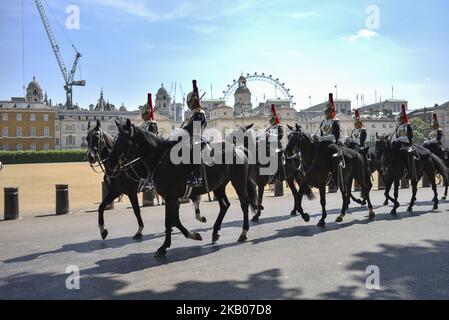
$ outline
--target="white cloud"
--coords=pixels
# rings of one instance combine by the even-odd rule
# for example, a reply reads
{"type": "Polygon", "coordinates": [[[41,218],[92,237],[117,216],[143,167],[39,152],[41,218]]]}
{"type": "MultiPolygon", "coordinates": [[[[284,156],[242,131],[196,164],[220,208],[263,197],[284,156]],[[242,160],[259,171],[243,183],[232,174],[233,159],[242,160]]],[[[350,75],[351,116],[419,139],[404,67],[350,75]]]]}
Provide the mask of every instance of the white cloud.
{"type": "Polygon", "coordinates": [[[365,39],[369,40],[374,38],[379,37],[379,33],[375,32],[377,31],[366,29],[362,29],[358,31],[357,34],[349,36],[345,36],[339,39],[343,40],[352,41],[356,41],[360,39],[365,39]]]}

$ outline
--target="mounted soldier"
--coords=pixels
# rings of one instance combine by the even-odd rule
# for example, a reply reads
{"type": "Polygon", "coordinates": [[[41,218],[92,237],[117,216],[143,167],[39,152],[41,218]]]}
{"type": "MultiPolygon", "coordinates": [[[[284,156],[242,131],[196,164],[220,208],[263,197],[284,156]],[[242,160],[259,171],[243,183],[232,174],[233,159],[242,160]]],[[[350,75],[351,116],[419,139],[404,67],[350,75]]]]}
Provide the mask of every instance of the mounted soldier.
{"type": "Polygon", "coordinates": [[[145,130],[155,134],[158,135],[158,126],[154,116],[154,110],[152,101],[152,97],[151,93],[148,93],[148,103],[144,106],[144,110],[142,112],[142,118],[144,122],[142,126],[145,130]]]}
{"type": "Polygon", "coordinates": [[[365,142],[366,142],[367,135],[367,131],[363,124],[359,111],[356,108],[354,118],[354,127],[350,134],[350,135],[346,140],[345,145],[349,148],[356,150],[356,151],[360,152],[366,148],[365,142]]]}
{"type": "MultiPolygon", "coordinates": [[[[193,152],[193,143],[201,143],[203,146],[202,132],[206,126],[207,122],[205,113],[202,109],[200,102],[201,98],[200,98],[196,80],[192,80],[193,87],[193,91],[187,95],[187,107],[191,110],[191,114],[182,124],[181,128],[188,132],[190,136],[191,146],[192,154],[193,152]],[[197,132],[193,129],[195,128],[194,124],[198,124],[201,132],[197,132]]],[[[191,187],[196,188],[203,186],[202,163],[193,163],[191,175],[187,178],[187,185],[191,187]]]]}
{"type": "Polygon", "coordinates": [[[278,182],[282,180],[281,176],[284,176],[284,167],[283,152],[283,148],[281,140],[283,139],[284,134],[284,130],[281,124],[281,120],[279,116],[276,111],[276,108],[274,104],[272,104],[271,109],[271,116],[269,120],[270,126],[265,132],[265,136],[267,139],[267,153],[269,149],[270,153],[274,151],[277,155],[277,159],[278,163],[277,170],[273,177],[273,182],[278,182]],[[277,149],[275,150],[270,150],[269,138],[269,137],[273,137],[270,139],[277,139],[277,149]]]}
{"type": "Polygon", "coordinates": [[[429,137],[429,141],[435,141],[439,143],[440,144],[442,144],[443,132],[440,126],[438,119],[437,114],[434,113],[433,116],[432,130],[430,133],[429,137]]]}

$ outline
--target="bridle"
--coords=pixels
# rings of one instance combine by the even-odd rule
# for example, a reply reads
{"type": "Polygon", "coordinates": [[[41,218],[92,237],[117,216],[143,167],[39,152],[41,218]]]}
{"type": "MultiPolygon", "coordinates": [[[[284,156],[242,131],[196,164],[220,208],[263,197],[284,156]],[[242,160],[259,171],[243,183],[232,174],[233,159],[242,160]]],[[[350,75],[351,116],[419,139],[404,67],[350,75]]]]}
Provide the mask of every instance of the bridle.
{"type": "Polygon", "coordinates": [[[104,167],[104,162],[109,159],[108,157],[104,159],[101,159],[101,152],[106,146],[106,144],[104,140],[104,133],[102,129],[97,129],[99,130],[94,130],[94,134],[97,139],[98,146],[97,147],[93,147],[90,142],[88,147],[87,154],[91,153],[94,157],[95,162],[91,163],[89,160],[89,163],[92,169],[95,173],[99,173],[106,174],[105,165],[104,167]],[[100,168],[100,170],[97,169],[100,168]]]}

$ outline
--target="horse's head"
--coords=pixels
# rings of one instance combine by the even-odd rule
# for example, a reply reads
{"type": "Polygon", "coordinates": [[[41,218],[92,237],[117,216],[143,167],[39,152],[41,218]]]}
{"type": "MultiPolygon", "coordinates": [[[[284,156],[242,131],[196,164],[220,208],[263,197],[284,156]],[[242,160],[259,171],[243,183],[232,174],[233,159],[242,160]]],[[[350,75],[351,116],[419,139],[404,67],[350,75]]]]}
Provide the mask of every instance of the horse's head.
{"type": "Polygon", "coordinates": [[[255,133],[251,130],[254,125],[254,123],[247,126],[238,126],[238,127],[227,134],[226,133],[225,141],[232,144],[237,145],[243,144],[246,146],[250,140],[245,139],[245,137],[251,137],[253,141],[254,139],[255,141],[255,133]]]}
{"type": "Polygon", "coordinates": [[[305,141],[306,135],[302,130],[301,126],[295,123],[295,127],[288,125],[287,126],[291,132],[289,133],[288,138],[288,142],[286,147],[285,150],[287,156],[293,156],[293,154],[298,152],[305,141]]]}
{"type": "Polygon", "coordinates": [[[96,125],[92,128],[90,120],[88,123],[88,130],[86,140],[88,144],[87,155],[88,160],[92,164],[100,160],[100,154],[105,145],[104,140],[104,133],[101,128],[101,124],[99,120],[97,120],[96,125]]]}
{"type": "Polygon", "coordinates": [[[115,122],[118,129],[118,133],[109,158],[108,166],[112,171],[116,171],[121,164],[126,160],[136,147],[136,137],[138,128],[133,125],[128,118],[124,124],[116,120],[115,122]]]}
{"type": "Polygon", "coordinates": [[[376,134],[375,151],[375,156],[377,161],[381,161],[382,157],[385,155],[388,150],[389,146],[389,142],[388,138],[385,135],[379,136],[377,132],[376,134]]]}

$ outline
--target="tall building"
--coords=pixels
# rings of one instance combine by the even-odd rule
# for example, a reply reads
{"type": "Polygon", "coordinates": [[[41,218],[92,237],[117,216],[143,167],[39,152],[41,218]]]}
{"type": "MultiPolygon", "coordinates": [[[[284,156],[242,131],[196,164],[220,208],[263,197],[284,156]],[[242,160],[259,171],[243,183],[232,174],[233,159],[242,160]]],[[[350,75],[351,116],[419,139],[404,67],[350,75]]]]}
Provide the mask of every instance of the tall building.
{"type": "Polygon", "coordinates": [[[249,89],[247,87],[247,81],[246,79],[243,75],[239,77],[238,83],[238,87],[235,92],[234,95],[235,100],[234,107],[234,115],[240,115],[244,113],[248,113],[252,112],[251,93],[249,89]]]}
{"type": "Polygon", "coordinates": [[[165,87],[161,83],[161,87],[157,92],[155,102],[155,108],[159,114],[168,117],[172,114],[171,109],[171,98],[168,92],[165,87]]]}
{"type": "Polygon", "coordinates": [[[363,106],[359,109],[362,114],[375,114],[382,113],[386,115],[389,114],[397,114],[401,112],[401,108],[402,104],[405,104],[406,108],[407,111],[408,109],[408,102],[407,100],[399,99],[390,99],[388,100],[387,100],[368,105],[363,106]]]}
{"type": "Polygon", "coordinates": [[[0,149],[14,151],[30,150],[37,151],[55,149],[54,127],[55,123],[55,111],[49,104],[44,101],[44,95],[41,87],[33,76],[33,80],[28,85],[25,98],[13,98],[9,101],[0,101],[0,149]]]}

